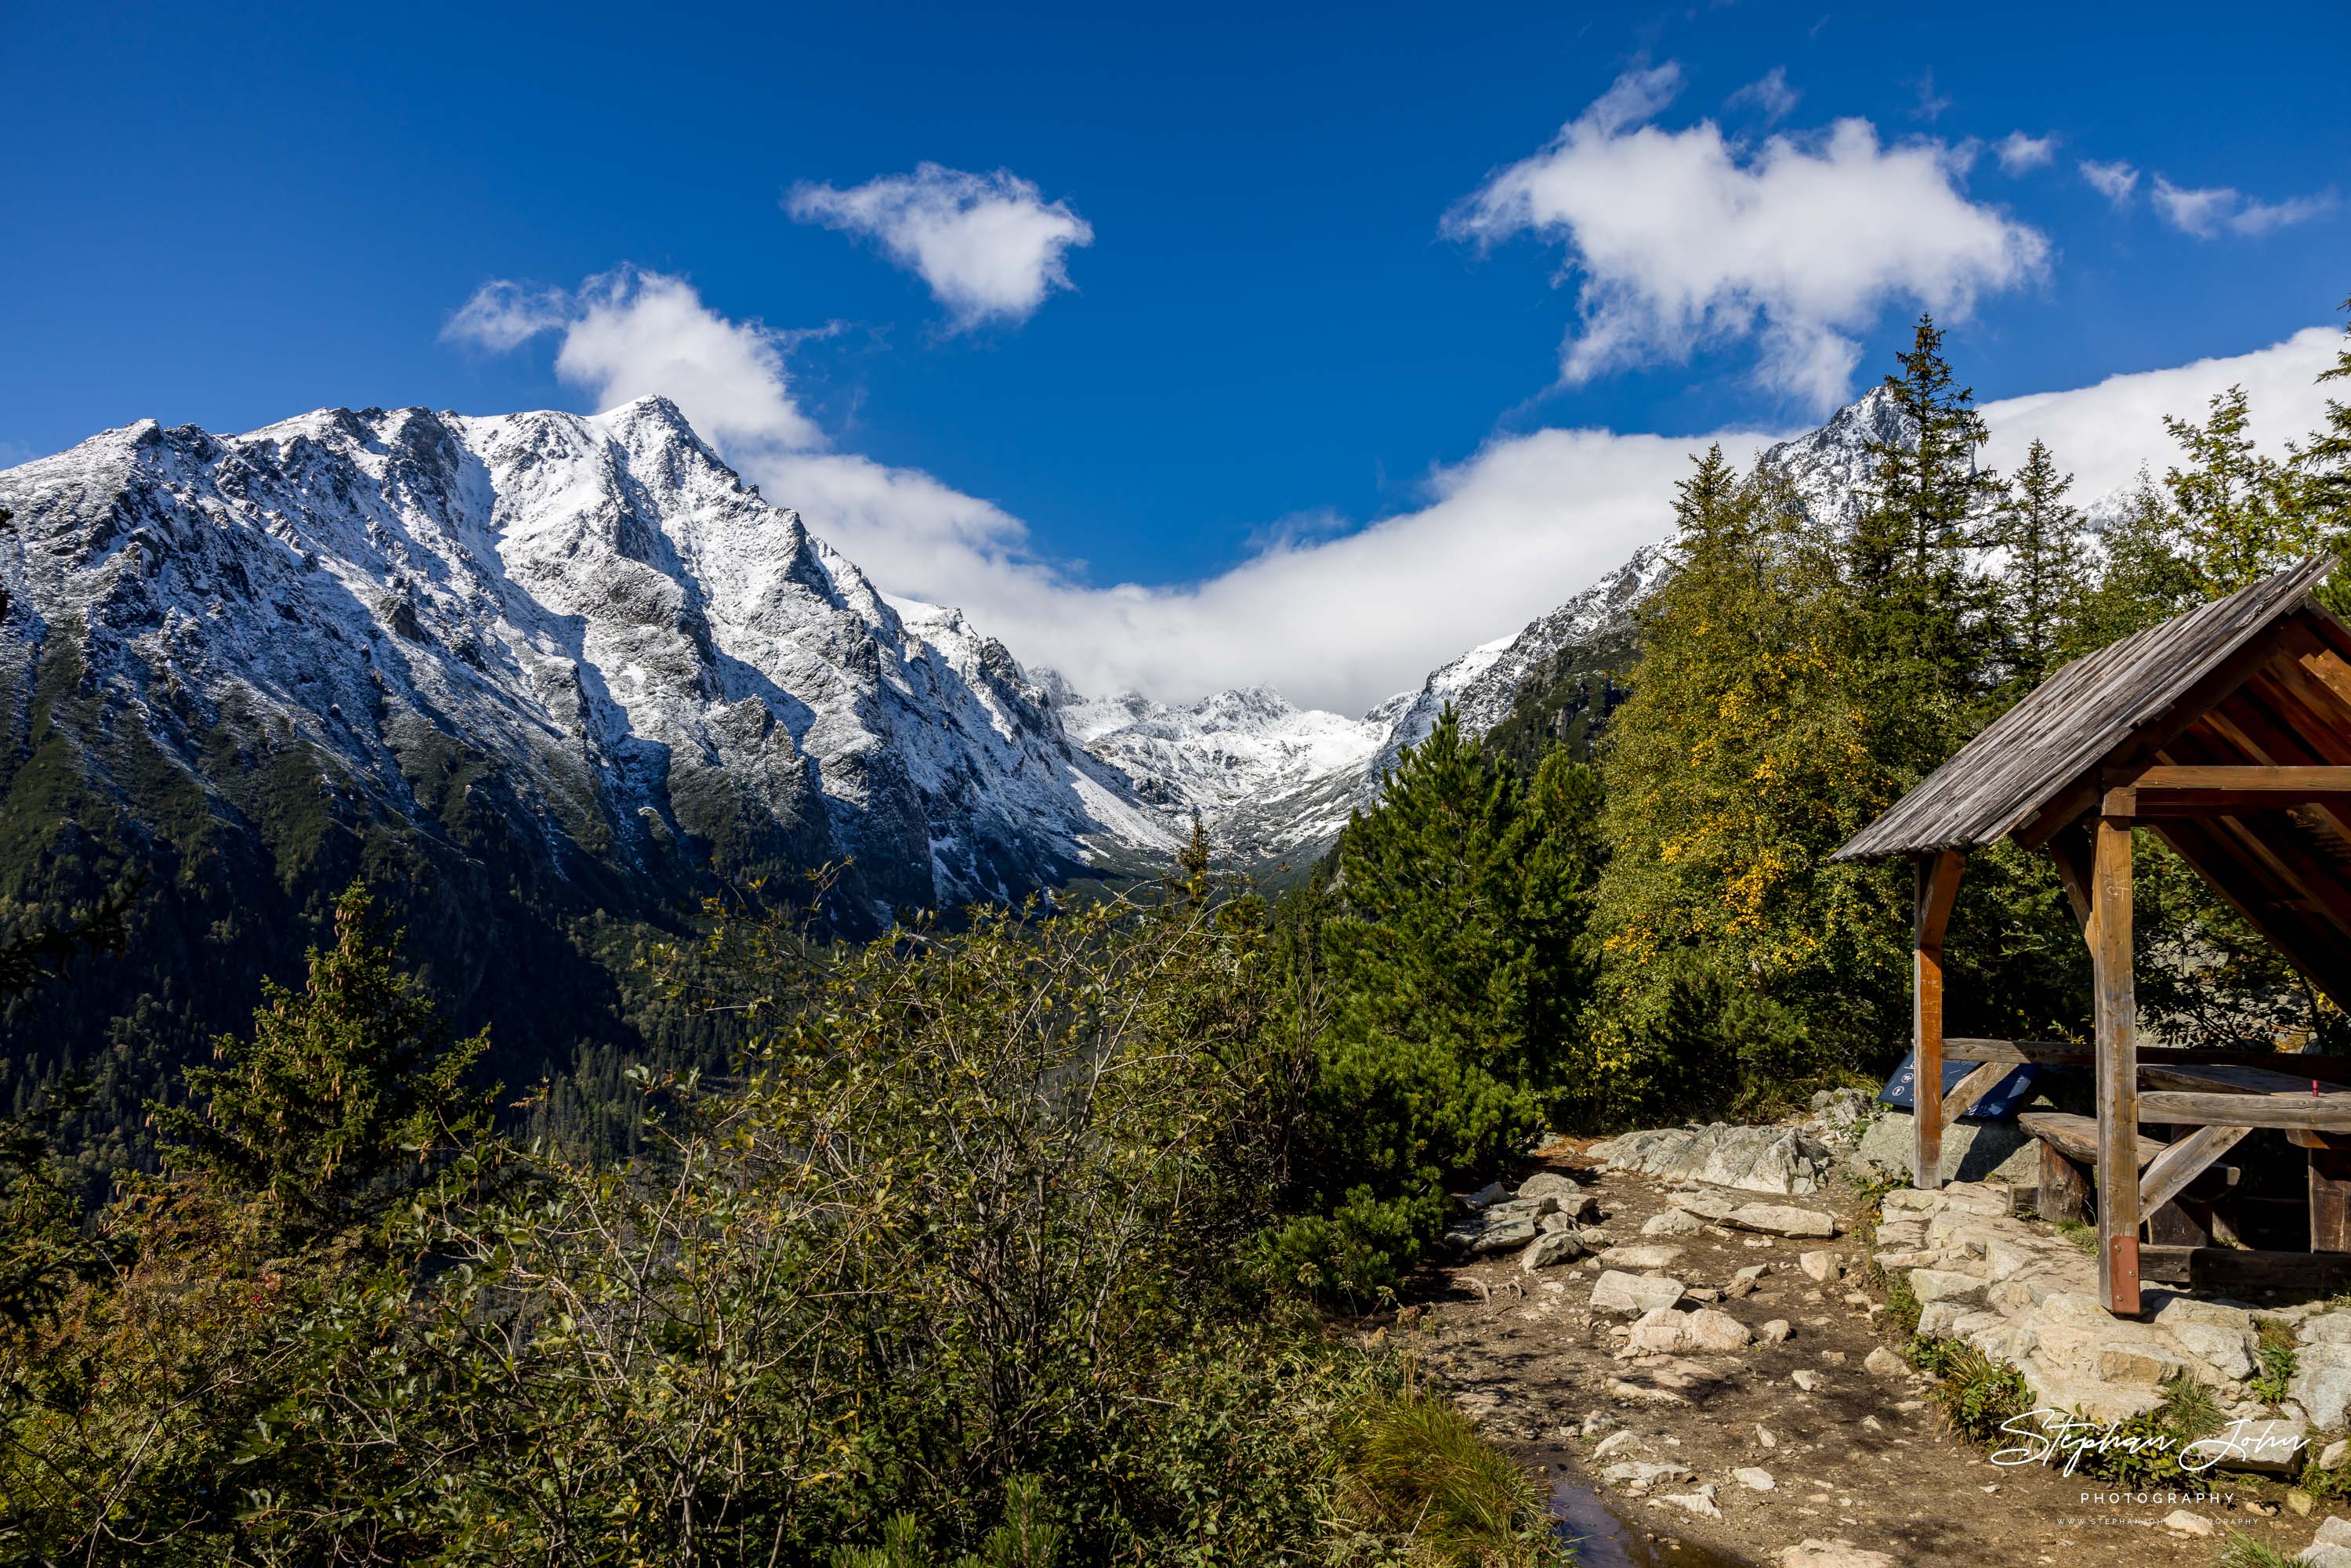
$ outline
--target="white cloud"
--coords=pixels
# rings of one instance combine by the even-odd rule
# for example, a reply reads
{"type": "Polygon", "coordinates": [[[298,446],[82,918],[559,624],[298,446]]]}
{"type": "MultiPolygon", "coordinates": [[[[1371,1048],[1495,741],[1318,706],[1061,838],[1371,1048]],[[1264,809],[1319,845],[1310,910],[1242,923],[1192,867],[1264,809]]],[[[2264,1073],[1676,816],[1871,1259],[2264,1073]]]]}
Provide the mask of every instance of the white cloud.
{"type": "Polygon", "coordinates": [[[1045,203],[1038,186],[1002,169],[984,176],[925,162],[912,174],[883,176],[847,190],[807,183],[795,187],[784,203],[793,218],[874,239],[895,263],[917,274],[962,329],[993,320],[1023,321],[1032,315],[1052,290],[1071,288],[1066,267],[1066,251],[1092,243],[1092,228],[1063,202],[1045,203]]]}
{"type": "Polygon", "coordinates": [[[1752,107],[1758,110],[1768,123],[1782,120],[1793,110],[1802,95],[1788,84],[1784,67],[1774,67],[1766,76],[1738,89],[1726,99],[1726,108],[1752,107]]]}
{"type": "Polygon", "coordinates": [[[2053,160],[2056,139],[2053,135],[2035,138],[2017,130],[1995,144],[1997,159],[2003,172],[2014,176],[2048,164],[2053,160]]]}
{"type": "MultiPolygon", "coordinates": [[[[1754,432],[1663,435],[1556,428],[1496,438],[1464,462],[1432,471],[1412,508],[1356,526],[1277,528],[1248,559],[1191,584],[1092,586],[1036,551],[1026,527],[1003,508],[923,473],[829,449],[792,400],[784,358],[789,336],[717,316],[678,278],[623,270],[565,295],[557,369],[602,408],[646,392],[664,392],[777,504],[793,507],[891,594],[956,605],[1027,664],[1057,667],[1092,693],[1133,687],[1169,700],[1261,682],[1301,703],[1360,713],[1468,648],[1518,629],[1671,528],[1671,486],[1710,439],[1744,462],[1768,439],[1754,432]]],[[[2011,468],[2034,434],[2047,440],[2085,501],[2128,482],[2140,464],[2168,459],[2162,414],[2199,414],[2211,392],[2239,382],[2249,387],[2259,436],[2273,444],[2317,423],[2323,403],[2314,379],[2340,348],[2340,333],[2318,327],[2256,353],[2110,379],[2087,388],[1989,403],[1993,463],[2011,468]]]]}
{"type": "Polygon", "coordinates": [[[1924,307],[1947,319],[1966,316],[1978,292],[2016,287],[2043,272],[2049,247],[2040,233],[1965,196],[1959,184],[1969,154],[1931,140],[1884,146],[1867,120],[1844,119],[1815,133],[1774,135],[1751,151],[1729,142],[1711,120],[1674,131],[1646,123],[1670,101],[1680,83],[1677,66],[1627,73],[1539,153],[1499,172],[1445,217],[1448,235],[1490,244],[1524,231],[1559,241],[1582,280],[1582,328],[1562,345],[1562,380],[1578,384],[1617,366],[1687,359],[1700,345],[1755,339],[1762,351],[1756,380],[1820,410],[1843,400],[1860,350],[1855,338],[1897,301],[1924,307]]]}
{"type": "Polygon", "coordinates": [[[1947,95],[1937,94],[1933,73],[1930,69],[1924,72],[1916,84],[1917,100],[1913,112],[1915,117],[1930,122],[1938,119],[1950,106],[1953,100],[1947,95]]]}
{"type": "Polygon", "coordinates": [[[445,322],[441,335],[444,340],[467,343],[496,352],[507,351],[532,337],[564,325],[573,312],[570,295],[560,289],[533,291],[519,283],[500,279],[485,284],[445,322]]]}
{"type": "Polygon", "coordinates": [[[2259,235],[2315,217],[2332,209],[2337,200],[2332,190],[2273,204],[2249,197],[2231,187],[2180,188],[2158,174],[2153,184],[2153,199],[2168,221],[2184,232],[2199,237],[2213,237],[2225,229],[2241,235],[2259,235]]]}
{"type": "Polygon", "coordinates": [[[1992,435],[1986,460],[2005,473],[2022,463],[2032,438],[2043,439],[2062,467],[2077,476],[2073,499],[2084,503],[2131,484],[2142,464],[2158,476],[2179,456],[2161,423],[2165,415],[2202,419],[2210,396],[2234,384],[2246,387],[2254,438],[2273,455],[2319,424],[2325,416],[2325,391],[2315,378],[2333,364],[2344,342],[2342,331],[2314,326],[2266,349],[2159,370],[2115,375],[2087,387],[1995,401],[1983,407],[1992,435]]]}
{"type": "Polygon", "coordinates": [[[2077,166],[2082,177],[2118,209],[2127,204],[2139,180],[2139,171],[2125,161],[2103,162],[2081,160],[2077,166]]]}
{"type": "Polygon", "coordinates": [[[478,288],[444,328],[443,337],[505,351],[544,331],[562,331],[555,369],[564,381],[595,391],[601,408],[656,392],[672,398],[701,434],[737,454],[820,445],[823,433],[799,411],[789,391],[783,355],[794,337],[755,321],[731,321],[707,309],[692,286],[680,277],[625,267],[588,279],[577,292],[551,289],[531,294],[510,281],[495,280],[478,288]]]}
{"type": "Polygon", "coordinates": [[[2184,189],[2175,186],[2158,173],[2153,182],[2152,193],[2155,204],[2168,222],[2183,231],[2204,238],[2218,234],[2229,211],[2235,206],[2239,199],[2237,192],[2225,188],[2184,189]]]}

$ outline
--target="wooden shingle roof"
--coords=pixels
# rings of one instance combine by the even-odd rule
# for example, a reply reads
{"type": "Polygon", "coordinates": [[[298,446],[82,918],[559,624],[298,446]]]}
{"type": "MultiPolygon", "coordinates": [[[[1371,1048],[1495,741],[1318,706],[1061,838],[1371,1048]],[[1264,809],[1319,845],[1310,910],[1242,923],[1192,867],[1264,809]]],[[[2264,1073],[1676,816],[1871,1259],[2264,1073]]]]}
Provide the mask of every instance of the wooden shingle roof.
{"type": "Polygon", "coordinates": [[[1830,858],[1838,862],[1976,849],[2016,831],[2125,749],[2140,732],[2180,716],[2176,710],[2260,635],[2300,611],[2335,623],[2312,602],[2311,592],[2335,563],[2314,559],[2133,635],[2064,666],[2000,717],[1830,858]]]}
{"type": "MultiPolygon", "coordinates": [[[[2107,789],[2126,788],[2147,768],[2351,769],[2351,632],[2312,597],[2334,563],[2313,559],[2068,664],[1991,726],[1832,858],[1847,861],[1972,850],[2009,836],[2028,849],[2048,845],[2095,817],[2107,789]]],[[[2246,798],[2183,814],[2131,812],[2139,826],[2163,841],[2335,1004],[2351,1009],[2351,793],[2321,791],[2305,798],[2246,798]]]]}

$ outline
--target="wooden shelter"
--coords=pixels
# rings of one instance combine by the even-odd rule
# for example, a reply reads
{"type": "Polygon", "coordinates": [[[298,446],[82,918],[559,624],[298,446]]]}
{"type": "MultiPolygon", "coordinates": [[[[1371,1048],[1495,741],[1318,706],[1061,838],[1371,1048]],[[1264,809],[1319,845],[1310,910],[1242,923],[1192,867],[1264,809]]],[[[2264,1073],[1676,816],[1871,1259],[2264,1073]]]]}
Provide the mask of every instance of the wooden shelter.
{"type": "MultiPolygon", "coordinates": [[[[2096,1082],[2095,1148],[2101,1290],[2110,1311],[2138,1312],[2144,1216],[2157,1214],[2252,1128],[2281,1128],[2310,1153],[2311,1251],[2351,1255],[2351,1062],[2261,1051],[2142,1049],[2137,1044],[2131,941],[2134,827],[2145,826],[2173,849],[2335,1005],[2351,1007],[2351,632],[2312,597],[2334,563],[2312,559],[2063,667],[1834,854],[1836,861],[1909,857],[1917,867],[1914,956],[1915,1184],[1938,1186],[1943,1130],[2019,1061],[2094,1064],[2096,1082]],[[2004,839],[2052,855],[2094,958],[2094,1046],[1943,1039],[1942,939],[1967,853],[2004,839]],[[2143,1160],[2140,1122],[2189,1129],[2143,1160]],[[1945,1096],[1945,1057],[1981,1063],[1945,1096]]],[[[2151,1278],[2285,1279],[2309,1273],[2310,1255],[2150,1246],[2151,1278]]]]}

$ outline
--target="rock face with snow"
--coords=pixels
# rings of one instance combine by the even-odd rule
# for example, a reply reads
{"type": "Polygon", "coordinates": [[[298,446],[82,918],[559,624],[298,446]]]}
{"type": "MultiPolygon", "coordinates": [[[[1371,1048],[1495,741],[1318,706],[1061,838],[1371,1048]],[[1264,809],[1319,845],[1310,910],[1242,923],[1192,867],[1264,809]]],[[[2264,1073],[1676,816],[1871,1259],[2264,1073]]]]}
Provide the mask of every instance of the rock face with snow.
{"type": "Polygon", "coordinates": [[[582,905],[626,905],[846,861],[833,910],[846,928],[874,928],[897,911],[1023,895],[1088,866],[1101,843],[1154,846],[1167,831],[1125,775],[1068,741],[1050,702],[1007,651],[949,612],[890,602],[854,567],[738,481],[664,399],[648,398],[591,418],[551,413],[475,419],[417,409],[323,412],[232,438],[141,423],[0,476],[0,506],[15,515],[0,541],[0,699],[19,738],[40,726],[93,765],[127,727],[141,736],[152,767],[89,768],[131,817],[152,818],[166,796],[215,820],[273,831],[250,781],[266,776],[330,818],[388,820],[499,862],[498,873],[576,884],[582,905]]]}
{"type": "Polygon", "coordinates": [[[1193,810],[1214,826],[1221,850],[1245,863],[1260,864],[1321,850],[1343,827],[1365,768],[1388,735],[1376,716],[1356,721],[1320,710],[1300,710],[1267,687],[1222,692],[1189,705],[1170,706],[1130,692],[1110,699],[1081,698],[1049,671],[1041,675],[1055,690],[1062,724],[1071,738],[1131,778],[1141,798],[1187,821],[1193,810]]]}

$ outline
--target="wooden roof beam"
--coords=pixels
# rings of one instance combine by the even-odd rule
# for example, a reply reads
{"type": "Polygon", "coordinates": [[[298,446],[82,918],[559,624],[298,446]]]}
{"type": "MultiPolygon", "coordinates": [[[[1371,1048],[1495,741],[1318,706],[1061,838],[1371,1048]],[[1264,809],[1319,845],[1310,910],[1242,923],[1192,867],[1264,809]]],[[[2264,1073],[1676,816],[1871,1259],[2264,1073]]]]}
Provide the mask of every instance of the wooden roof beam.
{"type": "Polygon", "coordinates": [[[2351,808],[2351,766],[2153,766],[2104,769],[2103,814],[2132,818],[2220,815],[2315,803],[2351,808]]]}

